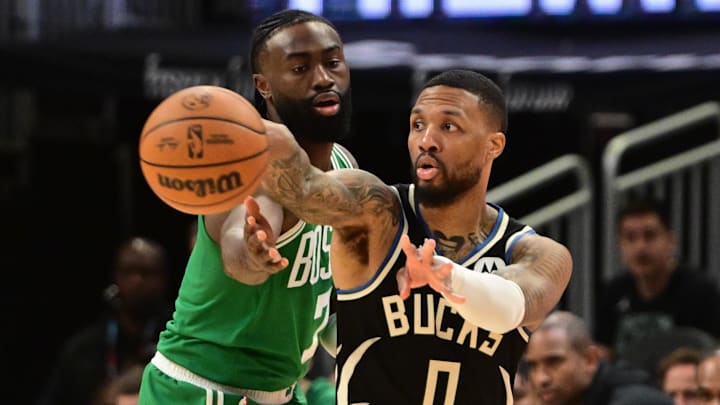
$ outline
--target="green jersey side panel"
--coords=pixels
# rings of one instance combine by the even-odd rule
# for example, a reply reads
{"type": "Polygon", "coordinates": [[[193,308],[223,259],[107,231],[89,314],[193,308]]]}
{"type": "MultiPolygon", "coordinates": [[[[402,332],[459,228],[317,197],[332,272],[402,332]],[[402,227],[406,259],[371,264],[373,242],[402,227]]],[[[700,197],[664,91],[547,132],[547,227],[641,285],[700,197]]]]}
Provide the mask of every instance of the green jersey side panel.
{"type": "MultiPolygon", "coordinates": [[[[277,246],[282,256],[288,258],[290,263],[283,271],[273,275],[262,285],[248,286],[231,279],[223,271],[220,248],[206,233],[203,217],[199,217],[196,243],[189,259],[176,301],[174,316],[160,336],[158,350],[170,360],[203,377],[221,384],[242,388],[269,391],[283,389],[293,384],[307,372],[308,364],[318,345],[317,335],[327,324],[332,286],[329,259],[331,232],[330,227],[307,224],[301,221],[278,239],[277,246]]],[[[336,146],[332,158],[335,169],[349,167],[349,161],[336,146]]]]}

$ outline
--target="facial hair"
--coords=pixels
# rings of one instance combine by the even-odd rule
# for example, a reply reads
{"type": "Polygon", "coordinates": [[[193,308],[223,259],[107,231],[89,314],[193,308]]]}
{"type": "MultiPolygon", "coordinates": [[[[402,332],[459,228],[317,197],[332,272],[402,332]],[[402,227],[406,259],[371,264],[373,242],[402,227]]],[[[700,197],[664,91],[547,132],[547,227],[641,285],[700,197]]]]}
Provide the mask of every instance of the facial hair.
{"type": "Polygon", "coordinates": [[[351,89],[350,88],[343,94],[333,91],[340,99],[340,110],[334,116],[324,116],[317,113],[313,106],[313,97],[301,99],[294,99],[278,95],[274,96],[274,104],[277,112],[283,122],[298,139],[304,139],[319,142],[334,142],[345,139],[349,133],[352,112],[351,89]]]}
{"type": "MultiPolygon", "coordinates": [[[[454,174],[449,173],[444,164],[439,160],[435,159],[437,163],[437,167],[440,172],[445,174],[446,181],[439,185],[423,184],[419,183],[416,172],[417,166],[418,165],[414,164],[411,171],[411,175],[415,186],[415,195],[418,202],[426,206],[435,208],[449,205],[455,202],[462,195],[475,186],[480,178],[481,172],[481,168],[467,165],[458,169],[454,174]]],[[[431,156],[433,154],[427,153],[431,156]]]]}

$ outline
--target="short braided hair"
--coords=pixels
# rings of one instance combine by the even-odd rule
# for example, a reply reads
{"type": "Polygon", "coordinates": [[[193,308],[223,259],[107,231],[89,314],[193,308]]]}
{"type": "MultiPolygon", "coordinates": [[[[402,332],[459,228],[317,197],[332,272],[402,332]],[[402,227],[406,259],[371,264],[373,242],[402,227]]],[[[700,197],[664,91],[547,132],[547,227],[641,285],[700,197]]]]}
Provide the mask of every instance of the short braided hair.
{"type": "MultiPolygon", "coordinates": [[[[274,34],[287,27],[307,22],[315,21],[323,23],[329,26],[337,32],[336,28],[330,21],[323,17],[306,11],[293,9],[288,9],[276,13],[266,18],[258,24],[251,35],[250,58],[252,73],[255,74],[260,72],[260,52],[265,49],[266,43],[274,34]]],[[[254,102],[257,109],[264,117],[266,114],[266,106],[262,97],[256,89],[254,102]]]]}

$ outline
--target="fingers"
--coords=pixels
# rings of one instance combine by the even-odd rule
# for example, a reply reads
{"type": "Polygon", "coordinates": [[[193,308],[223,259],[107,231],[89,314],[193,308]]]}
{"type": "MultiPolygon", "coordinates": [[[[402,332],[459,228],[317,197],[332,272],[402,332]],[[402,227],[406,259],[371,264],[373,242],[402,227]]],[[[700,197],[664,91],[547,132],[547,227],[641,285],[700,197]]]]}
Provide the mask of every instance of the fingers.
{"type": "Polygon", "coordinates": [[[435,251],[436,242],[432,239],[425,239],[424,243],[421,248],[421,259],[423,263],[427,263],[428,265],[432,265],[433,260],[433,256],[435,251]]]}
{"type": "Polygon", "coordinates": [[[407,235],[402,235],[400,241],[400,245],[402,249],[406,256],[406,261],[417,262],[418,253],[416,247],[412,243],[407,235]]]}
{"type": "Polygon", "coordinates": [[[245,198],[244,203],[246,210],[246,215],[248,216],[252,216],[256,217],[260,215],[260,209],[259,205],[255,199],[251,196],[249,196],[245,198]]]}
{"type": "Polygon", "coordinates": [[[255,263],[255,265],[265,269],[264,271],[277,272],[288,266],[289,262],[287,258],[282,257],[278,249],[274,247],[267,232],[261,228],[254,216],[248,216],[246,221],[245,234],[245,242],[248,255],[251,262],[255,263]]]}
{"type": "Polygon", "coordinates": [[[411,291],[410,284],[409,275],[407,269],[403,266],[396,274],[396,279],[398,284],[398,288],[401,299],[405,300],[410,294],[410,289],[411,291]]]}
{"type": "Polygon", "coordinates": [[[273,265],[281,265],[281,268],[285,268],[289,263],[289,259],[282,257],[278,250],[275,248],[268,248],[268,253],[273,265]]]}
{"type": "Polygon", "coordinates": [[[450,287],[451,273],[453,270],[453,266],[450,262],[437,268],[433,266],[436,243],[434,239],[426,239],[423,244],[419,249],[412,243],[407,235],[402,235],[400,241],[400,245],[406,257],[406,265],[396,273],[396,277],[398,284],[398,289],[400,296],[403,300],[409,297],[411,289],[428,285],[436,291],[443,294],[450,301],[461,304],[465,302],[465,297],[455,294],[450,287]]]}

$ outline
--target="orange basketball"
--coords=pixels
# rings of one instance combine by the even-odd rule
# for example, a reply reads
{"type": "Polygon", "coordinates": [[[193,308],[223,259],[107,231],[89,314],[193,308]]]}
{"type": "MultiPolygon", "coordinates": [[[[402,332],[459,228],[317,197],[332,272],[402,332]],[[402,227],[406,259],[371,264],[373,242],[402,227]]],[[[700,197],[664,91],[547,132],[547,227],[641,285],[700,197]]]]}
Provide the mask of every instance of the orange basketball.
{"type": "Polygon", "coordinates": [[[195,215],[219,213],[230,209],[242,203],[243,199],[257,188],[268,161],[268,145],[264,126],[259,114],[252,104],[235,92],[216,86],[192,86],[174,93],[161,102],[151,113],[145,123],[139,143],[140,165],[144,176],[152,191],[165,203],[182,212],[195,215]]]}

